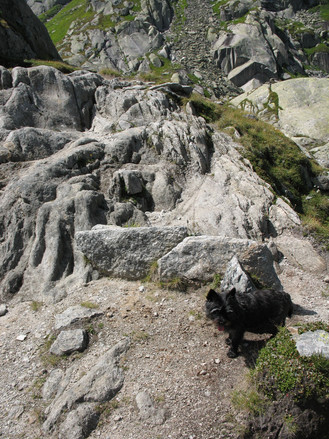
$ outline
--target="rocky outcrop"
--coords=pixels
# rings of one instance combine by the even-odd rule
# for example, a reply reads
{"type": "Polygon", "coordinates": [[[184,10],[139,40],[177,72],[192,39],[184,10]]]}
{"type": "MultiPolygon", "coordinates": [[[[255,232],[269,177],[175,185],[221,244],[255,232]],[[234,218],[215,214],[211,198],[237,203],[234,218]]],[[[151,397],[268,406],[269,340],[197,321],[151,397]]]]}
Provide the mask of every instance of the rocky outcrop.
{"type": "MultiPolygon", "coordinates": [[[[2,297],[9,298],[18,291],[29,298],[52,301],[57,301],[64,297],[70,283],[88,281],[99,275],[77,247],[75,236],[101,235],[107,231],[101,228],[87,232],[97,225],[136,226],[125,231],[139,236],[143,226],[182,226],[191,234],[219,236],[229,238],[261,240],[295,226],[299,222],[293,210],[282,200],[274,201],[274,196],[269,187],[253,172],[248,161],[243,160],[235,142],[207,125],[204,119],[194,115],[190,104],[185,107],[178,104],[192,89],[178,84],[151,86],[143,83],[117,80],[106,81],[98,75],[82,71],[67,76],[48,66],[30,69],[18,68],[2,71],[8,87],[1,91],[0,129],[2,168],[15,170],[12,174],[4,172],[2,179],[1,214],[0,221],[3,239],[0,246],[1,266],[0,272],[2,297]]],[[[165,244],[166,253],[178,243],[173,235],[161,238],[154,246],[159,249],[165,244]]],[[[147,251],[147,239],[141,247],[135,242],[128,245],[134,251],[129,259],[136,264],[136,251],[147,251]]],[[[147,269],[140,260],[138,269],[132,270],[129,276],[143,276],[147,269]]],[[[117,258],[123,268],[127,263],[119,252],[117,258]]],[[[147,265],[162,257],[163,253],[152,256],[147,265]]],[[[105,272],[111,270],[106,261],[101,268],[105,272]]],[[[94,250],[87,258],[92,259],[94,250]]]]}
{"type": "Polygon", "coordinates": [[[152,264],[169,251],[187,236],[187,229],[184,227],[150,227],[122,228],[110,226],[95,227],[90,231],[76,233],[76,242],[79,250],[83,252],[94,267],[110,276],[119,277],[129,279],[140,279],[145,277],[150,271],[152,264]]]}
{"type": "Polygon", "coordinates": [[[108,68],[123,71],[135,71],[149,62],[147,54],[161,48],[164,43],[163,32],[168,29],[173,15],[173,10],[169,1],[148,0],[135,3],[126,1],[123,6],[120,2],[108,2],[92,1],[88,7],[89,21],[81,28],[78,20],[71,23],[70,30],[58,46],[61,56],[71,64],[85,68],[95,69],[108,68]],[[104,18],[109,22],[103,25],[104,18]]]}
{"type": "Polygon", "coordinates": [[[57,6],[59,10],[63,5],[64,5],[70,2],[70,0],[46,0],[41,2],[37,0],[25,0],[28,2],[27,3],[34,13],[37,16],[48,11],[57,6]]]}
{"type": "Polygon", "coordinates": [[[281,77],[284,68],[289,69],[296,73],[303,73],[303,68],[297,50],[292,47],[288,48],[287,43],[283,38],[281,33],[280,37],[274,23],[274,18],[269,12],[255,12],[248,15],[244,23],[235,24],[229,25],[227,31],[220,32],[218,40],[213,44],[213,52],[215,60],[218,66],[228,77],[235,85],[242,88],[246,91],[253,89],[271,80],[281,77]]]}
{"type": "Polygon", "coordinates": [[[22,63],[26,60],[32,59],[55,60],[60,60],[60,56],[50,38],[46,29],[33,13],[28,5],[24,1],[14,0],[1,0],[0,5],[1,16],[0,29],[0,64],[7,66],[12,66],[16,64],[22,63]]]}
{"type": "Polygon", "coordinates": [[[88,373],[77,381],[72,380],[72,368],[68,370],[66,374],[62,379],[56,396],[46,410],[46,419],[42,427],[46,433],[52,432],[55,428],[59,428],[63,437],[67,437],[70,430],[70,437],[79,438],[86,438],[97,425],[99,414],[97,409],[97,405],[111,400],[119,391],[123,387],[124,377],[123,371],[119,365],[120,357],[129,349],[129,339],[125,339],[103,354],[91,368],[88,373]],[[65,416],[67,410],[71,411],[65,416]]]}
{"type": "Polygon", "coordinates": [[[329,91],[329,78],[296,78],[270,85],[264,85],[251,93],[246,93],[234,98],[231,102],[233,105],[238,106],[255,115],[272,123],[302,147],[313,148],[317,146],[322,146],[328,142],[329,138],[328,126],[329,98],[328,89],[329,91]]]}

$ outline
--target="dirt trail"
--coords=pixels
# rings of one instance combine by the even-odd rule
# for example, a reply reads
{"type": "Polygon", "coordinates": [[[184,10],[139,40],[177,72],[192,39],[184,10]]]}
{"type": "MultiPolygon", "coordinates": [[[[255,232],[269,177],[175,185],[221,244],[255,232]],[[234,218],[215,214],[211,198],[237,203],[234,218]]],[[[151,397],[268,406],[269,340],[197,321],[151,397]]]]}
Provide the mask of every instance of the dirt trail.
{"type": "MultiPolygon", "coordinates": [[[[237,414],[231,404],[231,394],[243,381],[248,368],[255,360],[258,349],[265,343],[261,338],[247,334],[242,353],[237,359],[229,359],[226,355],[225,335],[217,331],[205,318],[203,308],[207,287],[185,293],[161,290],[152,284],[144,285],[144,291],[140,291],[141,283],[102,279],[72,290],[67,298],[55,305],[44,305],[38,310],[32,311],[30,302],[19,302],[18,298],[9,304],[9,312],[0,319],[1,379],[0,410],[2,419],[0,423],[0,436],[7,439],[48,437],[41,430],[42,413],[47,404],[40,398],[41,386],[54,366],[65,370],[73,366],[77,379],[81,377],[107,349],[126,336],[130,336],[133,344],[121,362],[125,372],[125,383],[115,400],[108,403],[96,430],[91,434],[90,438],[115,439],[149,439],[162,438],[211,439],[238,438],[243,417],[237,414]],[[43,364],[41,358],[45,337],[53,331],[54,316],[72,306],[87,301],[97,304],[105,314],[87,325],[91,335],[90,347],[82,354],[69,357],[55,366],[43,364]],[[141,419],[135,400],[137,394],[145,390],[153,401],[155,410],[163,410],[163,418],[152,416],[147,419],[141,419]],[[15,339],[20,335],[27,336],[22,342],[15,339]]],[[[304,310],[287,321],[288,327],[302,321],[329,320],[328,285],[316,276],[301,271],[283,262],[280,277],[285,289],[304,310]]]]}

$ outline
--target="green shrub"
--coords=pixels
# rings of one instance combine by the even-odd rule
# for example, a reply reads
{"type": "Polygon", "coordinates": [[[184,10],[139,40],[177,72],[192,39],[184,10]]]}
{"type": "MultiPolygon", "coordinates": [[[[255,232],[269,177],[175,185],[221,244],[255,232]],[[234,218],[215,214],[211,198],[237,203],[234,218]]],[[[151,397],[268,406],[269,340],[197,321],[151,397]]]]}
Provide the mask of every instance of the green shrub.
{"type": "MultiPolygon", "coordinates": [[[[277,336],[272,339],[267,343],[266,347],[261,350],[254,369],[252,373],[253,378],[259,391],[263,392],[267,397],[273,400],[280,399],[285,395],[290,394],[296,402],[306,406],[308,402],[320,400],[320,398],[329,399],[329,360],[322,356],[318,356],[304,357],[299,355],[294,341],[287,328],[281,328],[277,336]]],[[[324,324],[320,323],[320,327],[324,324]]],[[[316,324],[312,327],[316,328],[316,324]]]]}

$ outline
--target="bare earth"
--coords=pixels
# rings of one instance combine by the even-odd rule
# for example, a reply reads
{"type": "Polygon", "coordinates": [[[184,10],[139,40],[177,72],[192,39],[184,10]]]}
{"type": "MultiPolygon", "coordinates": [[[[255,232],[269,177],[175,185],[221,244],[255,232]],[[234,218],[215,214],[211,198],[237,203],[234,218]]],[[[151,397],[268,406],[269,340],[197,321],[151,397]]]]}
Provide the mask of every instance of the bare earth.
{"type": "MultiPolygon", "coordinates": [[[[41,430],[44,409],[48,404],[41,399],[41,386],[54,366],[66,369],[73,366],[76,380],[85,374],[103,353],[123,338],[129,336],[131,340],[131,347],[122,360],[122,366],[125,372],[124,386],[113,401],[107,404],[96,429],[89,438],[116,439],[147,439],[168,438],[205,439],[238,438],[243,416],[239,415],[231,405],[231,392],[242,386],[248,367],[253,364],[258,350],[263,344],[261,337],[246,334],[242,354],[236,359],[229,359],[226,355],[225,335],[219,332],[205,319],[203,308],[207,287],[185,293],[163,290],[152,284],[144,284],[144,291],[140,291],[141,283],[122,281],[104,278],[74,289],[68,297],[58,304],[50,305],[43,304],[39,310],[33,311],[30,302],[21,302],[16,297],[8,306],[9,312],[0,318],[1,382],[0,405],[0,437],[8,439],[20,438],[33,439],[49,437],[41,430]],[[46,341],[45,337],[53,332],[54,316],[62,312],[70,306],[79,304],[86,301],[97,304],[104,315],[84,325],[93,334],[88,348],[84,353],[68,357],[55,366],[41,362],[42,348],[46,341]],[[143,420],[136,405],[136,394],[145,390],[153,400],[155,415],[143,420]],[[23,341],[16,340],[19,335],[27,336],[23,341]]],[[[329,320],[329,285],[323,282],[323,274],[319,276],[306,273],[288,264],[286,260],[281,263],[280,278],[285,290],[291,294],[294,303],[300,305],[295,315],[287,321],[287,325],[317,320],[329,320]]]]}

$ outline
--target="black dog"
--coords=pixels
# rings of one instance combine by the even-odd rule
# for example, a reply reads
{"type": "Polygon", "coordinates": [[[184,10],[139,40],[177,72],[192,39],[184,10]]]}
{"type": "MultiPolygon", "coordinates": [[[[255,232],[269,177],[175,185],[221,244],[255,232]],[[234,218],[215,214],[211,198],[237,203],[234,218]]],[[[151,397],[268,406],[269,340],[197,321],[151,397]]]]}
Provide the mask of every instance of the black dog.
{"type": "Polygon", "coordinates": [[[226,292],[218,293],[212,289],[208,292],[206,304],[206,316],[215,322],[219,330],[226,330],[229,334],[229,338],[225,341],[231,346],[227,355],[231,358],[235,358],[238,354],[238,348],[245,331],[256,333],[268,333],[274,336],[278,331],[278,326],[284,326],[286,317],[292,315],[293,307],[290,295],[282,291],[270,290],[255,290],[251,292],[239,293],[234,288],[226,292]]]}

